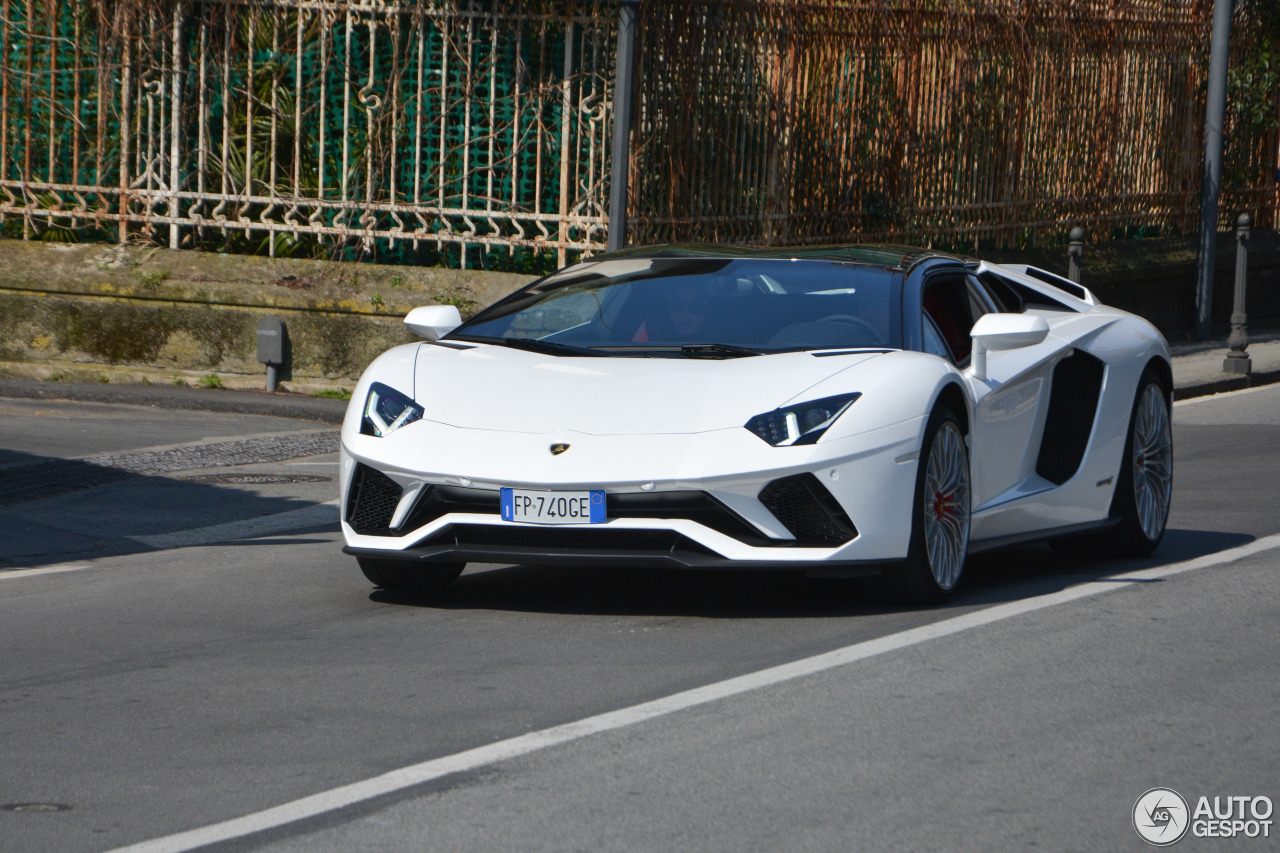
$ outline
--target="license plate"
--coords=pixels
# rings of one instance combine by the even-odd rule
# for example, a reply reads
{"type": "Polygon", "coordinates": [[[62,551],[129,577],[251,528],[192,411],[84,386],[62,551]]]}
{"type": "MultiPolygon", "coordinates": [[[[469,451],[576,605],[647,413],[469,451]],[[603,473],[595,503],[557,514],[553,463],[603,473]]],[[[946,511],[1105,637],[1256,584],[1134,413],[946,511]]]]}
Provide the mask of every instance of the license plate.
{"type": "Polygon", "coordinates": [[[567,492],[523,490],[503,487],[500,500],[501,518],[506,521],[546,524],[559,524],[604,523],[606,519],[605,492],[597,490],[567,492]]]}

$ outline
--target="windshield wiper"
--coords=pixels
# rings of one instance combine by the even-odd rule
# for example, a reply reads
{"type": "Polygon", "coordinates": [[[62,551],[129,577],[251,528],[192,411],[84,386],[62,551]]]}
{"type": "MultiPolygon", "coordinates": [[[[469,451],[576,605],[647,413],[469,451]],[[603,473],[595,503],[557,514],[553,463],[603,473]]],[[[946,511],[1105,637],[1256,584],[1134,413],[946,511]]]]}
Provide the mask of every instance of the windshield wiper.
{"type": "Polygon", "coordinates": [[[686,357],[693,358],[731,358],[753,356],[762,354],[760,350],[747,347],[728,344],[694,344],[680,346],[680,353],[686,357]]]}
{"type": "Polygon", "coordinates": [[[556,342],[529,338],[506,338],[482,336],[466,336],[458,339],[499,345],[539,353],[555,355],[572,355],[592,357],[599,357],[600,353],[584,348],[556,342]]]}

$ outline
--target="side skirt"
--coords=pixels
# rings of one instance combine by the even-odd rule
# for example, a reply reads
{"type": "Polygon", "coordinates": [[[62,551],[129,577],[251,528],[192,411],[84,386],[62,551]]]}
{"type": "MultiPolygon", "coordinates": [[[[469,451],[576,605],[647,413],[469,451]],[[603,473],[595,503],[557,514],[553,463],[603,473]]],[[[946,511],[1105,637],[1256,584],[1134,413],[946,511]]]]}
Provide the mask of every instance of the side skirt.
{"type": "Polygon", "coordinates": [[[1021,533],[974,542],[970,542],[968,554],[972,555],[1011,545],[1042,541],[1059,536],[1104,530],[1117,526],[1122,520],[1118,517],[1111,517],[1103,520],[1021,533]]]}

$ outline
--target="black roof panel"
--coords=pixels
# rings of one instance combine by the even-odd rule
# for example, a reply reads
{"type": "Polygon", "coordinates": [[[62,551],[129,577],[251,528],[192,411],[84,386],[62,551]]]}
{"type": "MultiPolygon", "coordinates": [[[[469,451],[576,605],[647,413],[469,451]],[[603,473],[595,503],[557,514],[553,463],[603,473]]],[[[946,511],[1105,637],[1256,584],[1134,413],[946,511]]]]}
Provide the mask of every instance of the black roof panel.
{"type": "Polygon", "coordinates": [[[727,244],[701,243],[687,243],[638,247],[605,254],[592,256],[592,260],[628,257],[715,257],[822,260],[868,264],[888,269],[905,270],[924,260],[936,258],[968,263],[969,259],[942,251],[890,244],[855,244],[776,247],[752,247],[727,244]]]}

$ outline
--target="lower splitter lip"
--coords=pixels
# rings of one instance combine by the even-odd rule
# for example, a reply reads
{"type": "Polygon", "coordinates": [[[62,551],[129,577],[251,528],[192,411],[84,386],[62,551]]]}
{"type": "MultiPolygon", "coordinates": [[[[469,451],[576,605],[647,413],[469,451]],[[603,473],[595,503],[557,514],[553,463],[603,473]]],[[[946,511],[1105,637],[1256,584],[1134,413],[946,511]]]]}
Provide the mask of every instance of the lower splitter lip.
{"type": "Polygon", "coordinates": [[[401,550],[388,550],[343,546],[343,553],[359,558],[412,561],[427,563],[476,562],[539,566],[607,567],[698,570],[801,571],[810,577],[851,578],[877,576],[894,565],[896,561],[754,561],[732,560],[716,554],[678,548],[667,550],[565,548],[498,545],[434,544],[417,546],[401,550]]]}

